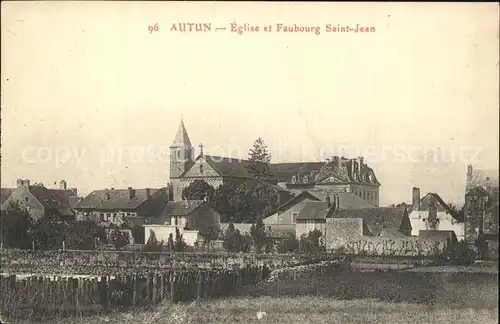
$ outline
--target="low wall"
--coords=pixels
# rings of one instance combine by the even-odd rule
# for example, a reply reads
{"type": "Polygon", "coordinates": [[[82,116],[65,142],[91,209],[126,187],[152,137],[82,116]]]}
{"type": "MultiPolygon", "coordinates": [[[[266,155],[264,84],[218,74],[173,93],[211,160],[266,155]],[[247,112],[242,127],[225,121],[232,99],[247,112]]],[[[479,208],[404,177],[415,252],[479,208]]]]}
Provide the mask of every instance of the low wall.
{"type": "Polygon", "coordinates": [[[411,256],[415,257],[420,256],[426,256],[430,257],[438,254],[446,248],[446,243],[444,242],[429,241],[420,239],[416,237],[394,238],[378,237],[361,236],[351,239],[337,239],[329,241],[328,250],[333,251],[340,251],[348,254],[359,255],[374,255],[397,256],[411,256]]]}
{"type": "Polygon", "coordinates": [[[63,273],[104,275],[130,271],[130,268],[141,269],[169,267],[170,268],[187,268],[191,267],[202,268],[218,268],[229,269],[245,267],[249,265],[266,266],[276,268],[294,264],[305,260],[308,256],[253,254],[205,253],[182,253],[170,252],[152,253],[124,251],[40,251],[5,249],[0,251],[0,264],[3,272],[18,273],[63,273]]]}

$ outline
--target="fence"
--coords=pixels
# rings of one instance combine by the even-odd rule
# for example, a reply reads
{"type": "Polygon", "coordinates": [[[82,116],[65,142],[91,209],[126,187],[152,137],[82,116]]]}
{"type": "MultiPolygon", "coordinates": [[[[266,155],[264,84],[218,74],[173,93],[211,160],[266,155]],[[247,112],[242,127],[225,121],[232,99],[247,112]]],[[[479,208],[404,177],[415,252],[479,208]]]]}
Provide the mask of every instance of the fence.
{"type": "Polygon", "coordinates": [[[24,309],[28,308],[37,311],[83,312],[87,311],[106,310],[134,306],[143,306],[157,303],[164,300],[175,302],[214,297],[230,294],[242,286],[256,283],[269,274],[269,269],[264,266],[249,266],[234,270],[186,270],[180,271],[170,270],[142,275],[133,275],[112,277],[108,276],[93,277],[87,276],[74,277],[54,276],[50,277],[34,275],[24,278],[14,275],[0,276],[0,284],[2,295],[0,302],[1,310],[24,309]]]}

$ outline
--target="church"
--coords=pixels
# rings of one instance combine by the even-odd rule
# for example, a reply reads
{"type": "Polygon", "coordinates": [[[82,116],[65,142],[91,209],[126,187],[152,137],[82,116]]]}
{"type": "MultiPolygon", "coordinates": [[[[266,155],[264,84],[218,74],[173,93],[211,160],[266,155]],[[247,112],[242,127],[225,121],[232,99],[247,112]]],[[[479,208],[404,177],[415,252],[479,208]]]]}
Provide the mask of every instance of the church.
{"type": "MultiPolygon", "coordinates": [[[[380,185],[373,170],[364,163],[363,157],[349,158],[335,156],[325,161],[284,163],[270,163],[272,176],[264,180],[298,194],[304,190],[322,195],[344,192],[352,192],[375,207],[379,207],[379,189],[380,185]]],[[[247,170],[248,161],[236,158],[216,156],[204,154],[202,144],[199,153],[195,158],[194,148],[190,140],[182,118],[170,150],[170,181],[173,192],[173,199],[177,201],[182,200],[182,190],[196,180],[203,180],[215,188],[224,183],[240,183],[254,178],[247,170]]]]}

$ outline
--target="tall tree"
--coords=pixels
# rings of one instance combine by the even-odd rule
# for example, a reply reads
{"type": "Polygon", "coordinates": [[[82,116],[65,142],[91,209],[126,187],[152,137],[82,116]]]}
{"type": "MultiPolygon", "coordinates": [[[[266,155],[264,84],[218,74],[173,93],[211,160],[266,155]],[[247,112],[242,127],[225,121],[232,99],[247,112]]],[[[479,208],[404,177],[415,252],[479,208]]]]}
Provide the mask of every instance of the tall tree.
{"type": "Polygon", "coordinates": [[[163,247],[163,241],[159,241],[157,240],[155,232],[152,230],[150,230],[150,235],[148,240],[144,248],[143,247],[143,251],[148,252],[161,252],[163,247]]]}
{"type": "Polygon", "coordinates": [[[215,189],[204,180],[195,180],[187,187],[183,189],[182,194],[182,199],[187,200],[203,200],[205,197],[212,198],[214,194],[215,189]]]}
{"type": "Polygon", "coordinates": [[[271,155],[267,150],[267,146],[262,138],[258,137],[253,144],[253,148],[249,152],[249,163],[247,167],[248,171],[253,175],[255,179],[264,179],[269,177],[273,175],[273,174],[270,168],[271,155]]]}
{"type": "Polygon", "coordinates": [[[258,217],[255,224],[252,225],[250,229],[250,234],[252,237],[254,245],[255,248],[257,253],[261,252],[263,247],[266,245],[267,235],[263,221],[261,217],[258,217]]]}
{"type": "Polygon", "coordinates": [[[114,247],[118,250],[122,249],[123,248],[127,245],[128,245],[130,241],[128,233],[126,233],[118,229],[114,229],[110,235],[111,241],[114,247]]]}
{"type": "Polygon", "coordinates": [[[174,250],[177,252],[184,252],[185,248],[186,248],[186,244],[183,238],[183,236],[184,235],[180,234],[179,228],[176,228],[176,233],[175,237],[174,250]]]}
{"type": "Polygon", "coordinates": [[[463,205],[461,208],[459,208],[455,205],[450,203],[447,206],[450,210],[452,214],[451,216],[460,222],[463,222],[465,217],[465,210],[463,205]]]}
{"type": "Polygon", "coordinates": [[[6,210],[2,210],[0,217],[1,240],[4,247],[15,248],[29,248],[31,245],[31,240],[30,231],[33,226],[32,220],[28,212],[18,204],[12,202],[7,206],[6,210]]]}

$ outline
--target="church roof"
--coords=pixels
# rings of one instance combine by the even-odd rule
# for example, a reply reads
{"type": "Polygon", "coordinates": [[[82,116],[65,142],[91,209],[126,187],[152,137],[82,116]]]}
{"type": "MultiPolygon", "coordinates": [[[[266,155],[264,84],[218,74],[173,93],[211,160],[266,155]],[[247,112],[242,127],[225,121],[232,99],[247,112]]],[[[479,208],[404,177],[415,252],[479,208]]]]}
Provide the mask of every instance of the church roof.
{"type": "Polygon", "coordinates": [[[245,160],[225,157],[208,155],[204,155],[203,157],[206,162],[221,176],[226,177],[230,177],[250,179],[254,178],[252,174],[248,171],[247,166],[249,161],[245,160]]]}
{"type": "Polygon", "coordinates": [[[182,119],[181,120],[181,121],[177,131],[177,133],[171,146],[173,147],[186,146],[192,146],[189,137],[182,119]]]}

